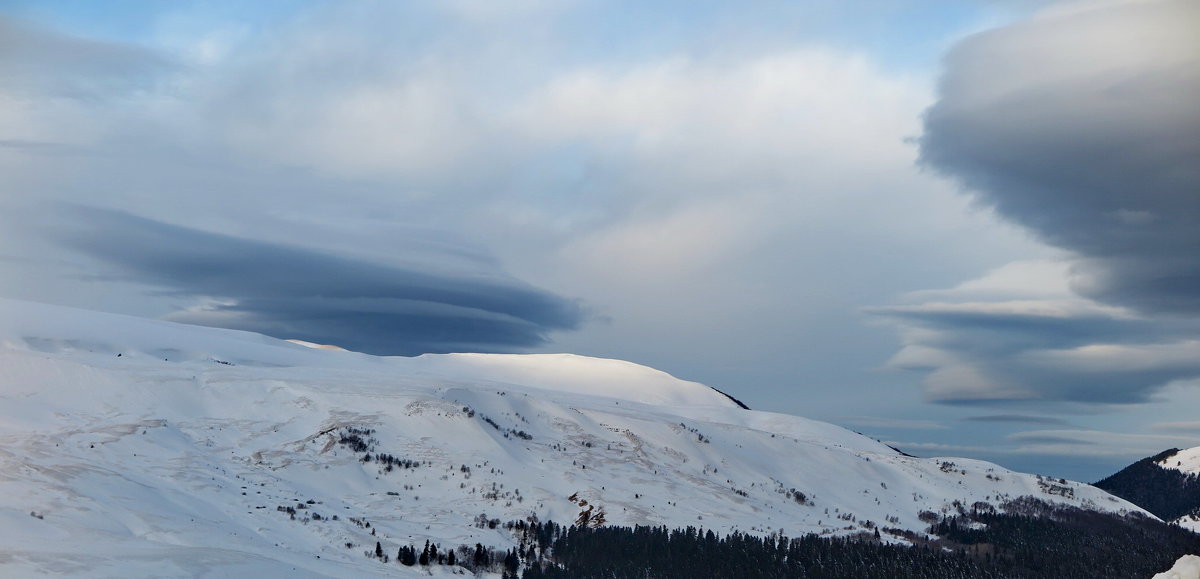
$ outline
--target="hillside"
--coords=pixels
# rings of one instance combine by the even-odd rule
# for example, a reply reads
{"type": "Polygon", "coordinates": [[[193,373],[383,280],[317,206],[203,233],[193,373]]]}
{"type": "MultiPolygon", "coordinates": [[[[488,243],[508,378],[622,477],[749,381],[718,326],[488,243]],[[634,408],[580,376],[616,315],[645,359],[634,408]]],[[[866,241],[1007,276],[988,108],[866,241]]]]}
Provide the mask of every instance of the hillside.
{"type": "Polygon", "coordinates": [[[1200,533],[1200,446],[1184,450],[1172,449],[1138,461],[1094,485],[1138,505],[1166,521],[1173,521],[1200,533]]]}
{"type": "Polygon", "coordinates": [[[1086,484],[1012,472],[990,463],[956,458],[914,458],[837,426],[788,415],[746,410],[711,388],[635,364],[569,355],[433,355],[395,359],[310,347],[250,333],[199,327],[0,299],[0,564],[9,575],[82,573],[121,576],[361,576],[379,572],[379,561],[370,557],[378,541],[390,554],[407,545],[517,547],[519,540],[503,523],[510,521],[551,521],[568,525],[584,517],[594,526],[693,527],[759,537],[880,535],[881,541],[905,544],[928,536],[929,523],[957,514],[1021,504],[1020,497],[1035,497],[1058,507],[1123,514],[1145,511],[1086,484]]]}

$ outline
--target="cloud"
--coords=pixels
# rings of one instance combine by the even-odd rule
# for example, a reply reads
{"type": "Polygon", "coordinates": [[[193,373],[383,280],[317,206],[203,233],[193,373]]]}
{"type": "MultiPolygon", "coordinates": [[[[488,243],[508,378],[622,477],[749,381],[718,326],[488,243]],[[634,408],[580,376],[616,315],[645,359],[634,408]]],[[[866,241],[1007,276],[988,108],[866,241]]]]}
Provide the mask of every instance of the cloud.
{"type": "Polygon", "coordinates": [[[1055,445],[1059,444],[1080,445],[1094,445],[1098,443],[1065,436],[1030,433],[1019,433],[1008,438],[1020,443],[1034,445],[1055,445]]]}
{"type": "Polygon", "coordinates": [[[14,195],[21,184],[16,175],[37,155],[57,156],[81,154],[85,152],[75,146],[93,142],[113,128],[111,111],[129,108],[141,110],[182,70],[180,64],[167,56],[139,46],[69,36],[28,21],[0,15],[0,126],[4,126],[3,147],[10,155],[0,154],[0,167],[12,181],[0,197],[14,195]],[[16,160],[11,167],[9,158],[16,160]]]}
{"type": "Polygon", "coordinates": [[[6,93],[87,100],[101,99],[124,95],[131,91],[151,89],[162,76],[179,65],[153,51],[130,45],[67,36],[38,26],[32,23],[0,16],[0,77],[6,93]]]}
{"type": "Polygon", "coordinates": [[[867,308],[866,313],[887,317],[951,334],[955,349],[995,352],[1008,352],[1042,346],[1082,345],[1107,340],[1134,341],[1155,339],[1163,334],[1156,322],[1131,317],[1124,311],[1077,300],[1022,300],[998,302],[933,303],[910,306],[898,306],[867,308]]]}
{"type": "Polygon", "coordinates": [[[927,399],[947,403],[989,403],[1032,400],[1092,404],[1123,404],[1149,402],[1170,383],[1200,376],[1200,319],[1186,316],[1163,317],[1143,315],[1131,309],[1103,304],[1062,293],[1063,283],[1047,274],[1056,270],[1067,276],[1067,269],[1039,266],[1033,268],[1008,265],[952,289],[916,292],[909,298],[935,297],[943,301],[863,309],[866,313],[893,323],[899,330],[904,347],[889,360],[889,367],[925,373],[924,386],[927,399]],[[1037,271],[1044,285],[1024,284],[1030,271],[1037,271]],[[972,301],[980,296],[998,298],[991,301],[972,301]],[[1001,299],[1008,292],[1022,299],[1001,299]],[[1040,297],[1038,287],[1047,288],[1040,297]]]}
{"type": "Polygon", "coordinates": [[[1152,455],[1168,448],[1184,448],[1194,446],[1200,443],[1200,438],[1195,436],[1177,435],[1162,435],[1127,433],[1092,430],[1041,430],[1014,433],[1007,438],[1020,445],[1011,452],[1033,454],[1070,455],[1077,454],[1096,456],[1128,456],[1143,457],[1152,455]]]}
{"type": "Polygon", "coordinates": [[[1081,430],[1039,430],[1014,433],[1007,436],[1008,445],[985,446],[931,442],[889,441],[885,443],[904,450],[1001,458],[1016,456],[1104,457],[1129,461],[1135,460],[1158,453],[1167,448],[1186,448],[1200,444],[1200,437],[1184,435],[1155,435],[1079,429],[1081,430]]]}
{"type": "Polygon", "coordinates": [[[916,430],[943,430],[949,428],[940,422],[929,420],[919,420],[866,416],[855,416],[853,417],[844,417],[838,420],[839,423],[857,427],[870,428],[916,430]]]}
{"type": "Polygon", "coordinates": [[[1166,432],[1186,434],[1200,435],[1200,421],[1176,421],[1174,422],[1159,422],[1150,425],[1150,429],[1161,432],[1166,432]]]}
{"type": "Polygon", "coordinates": [[[976,279],[969,280],[947,290],[930,289],[910,292],[905,296],[906,300],[923,302],[954,301],[986,302],[990,300],[1067,299],[1075,297],[1069,288],[1070,274],[1070,263],[1061,260],[1047,259],[1017,261],[1005,264],[988,272],[976,279]]]}
{"type": "MultiPolygon", "coordinates": [[[[1145,344],[1138,341],[1178,339],[1178,332],[1154,332],[1155,324],[1146,321],[1096,317],[1064,317],[972,311],[967,306],[949,314],[939,311],[873,309],[874,313],[898,318],[905,346],[888,362],[891,367],[927,372],[924,382],[926,397],[932,401],[964,403],[1010,400],[1035,400],[1097,404],[1122,404],[1146,402],[1173,381],[1200,376],[1200,345],[1193,339],[1145,344]]],[[[1195,331],[1196,324],[1188,324],[1185,329],[1195,331]]]]}
{"type": "Polygon", "coordinates": [[[378,354],[414,355],[427,352],[520,350],[545,343],[549,332],[576,329],[585,317],[580,305],[494,271],[449,272],[430,267],[412,268],[380,264],[293,246],[207,232],[109,210],[75,207],[65,212],[69,226],[56,234],[60,242],[100,261],[119,279],[161,287],[174,294],[209,300],[205,305],[173,314],[170,319],[183,322],[258,331],[284,338],[295,338],[378,354]]]}
{"type": "Polygon", "coordinates": [[[1054,417],[1040,416],[1017,414],[1002,414],[998,415],[989,415],[965,417],[961,421],[972,422],[999,423],[1024,424],[1061,425],[1065,426],[1069,424],[1066,420],[1054,417]]]}
{"type": "Polygon", "coordinates": [[[888,365],[923,372],[926,398],[939,402],[984,403],[1031,400],[1091,404],[1148,403],[1168,385],[1200,376],[1200,199],[1200,111],[1184,95],[1200,93],[1200,56],[1191,24],[1200,19],[1200,4],[1168,0],[1073,4],[1048,10],[1029,20],[967,37],[947,54],[935,104],[925,111],[919,163],[959,182],[980,204],[1067,253],[1057,258],[1012,263],[950,289],[908,293],[909,304],[867,309],[867,313],[891,320],[900,330],[904,346],[888,365]]]}
{"type": "Polygon", "coordinates": [[[1149,312],[1200,313],[1200,170],[1200,112],[1189,95],[1200,94],[1200,56],[1195,39],[1195,22],[1200,21],[1200,4],[1185,0],[1154,0],[1135,2],[1109,2],[1048,12],[1029,21],[976,35],[960,43],[946,59],[937,102],[926,111],[920,146],[922,164],[963,183],[982,203],[994,208],[1000,215],[1029,229],[1045,242],[1080,255],[1070,287],[1084,296],[1149,312]]]}

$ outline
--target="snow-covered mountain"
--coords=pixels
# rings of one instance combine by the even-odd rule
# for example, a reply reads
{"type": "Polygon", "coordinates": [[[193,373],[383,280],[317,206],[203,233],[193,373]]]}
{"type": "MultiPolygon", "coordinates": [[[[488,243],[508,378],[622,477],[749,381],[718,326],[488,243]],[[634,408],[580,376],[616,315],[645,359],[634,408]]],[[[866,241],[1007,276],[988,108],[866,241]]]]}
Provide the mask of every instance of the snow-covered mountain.
{"type": "MultiPolygon", "coordinates": [[[[953,458],[913,458],[844,428],[789,415],[747,410],[709,387],[628,362],[567,355],[429,355],[413,358],[380,357],[313,347],[246,333],[0,299],[0,562],[4,575],[79,574],[106,576],[365,576],[381,572],[378,561],[362,556],[379,542],[390,552],[409,544],[513,546],[515,538],[497,522],[532,519],[571,524],[585,511],[614,525],[695,526],[721,533],[847,535],[882,530],[882,540],[900,541],[903,531],[923,534],[933,513],[945,513],[1032,496],[1046,501],[1115,513],[1145,512],[1090,485],[1014,472],[982,461],[953,458]]],[[[392,573],[418,572],[394,565],[392,573]]]]}
{"type": "Polygon", "coordinates": [[[1187,449],[1171,449],[1136,462],[1116,473],[1096,483],[1097,487],[1135,503],[1165,520],[1179,524],[1196,532],[1200,532],[1200,446],[1187,449]]]}

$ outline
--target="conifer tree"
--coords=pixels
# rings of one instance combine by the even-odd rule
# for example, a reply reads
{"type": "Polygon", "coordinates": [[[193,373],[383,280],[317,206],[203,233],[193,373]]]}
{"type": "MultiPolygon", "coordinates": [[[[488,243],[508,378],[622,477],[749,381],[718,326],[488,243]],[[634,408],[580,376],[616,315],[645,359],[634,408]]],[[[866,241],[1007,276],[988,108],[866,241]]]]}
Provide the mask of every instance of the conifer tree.
{"type": "Polygon", "coordinates": [[[410,546],[401,547],[397,556],[398,561],[405,566],[411,566],[415,565],[417,561],[414,547],[410,546]]]}
{"type": "Polygon", "coordinates": [[[485,566],[488,564],[488,555],[481,543],[477,543],[474,554],[473,561],[475,567],[477,568],[485,566]]]}

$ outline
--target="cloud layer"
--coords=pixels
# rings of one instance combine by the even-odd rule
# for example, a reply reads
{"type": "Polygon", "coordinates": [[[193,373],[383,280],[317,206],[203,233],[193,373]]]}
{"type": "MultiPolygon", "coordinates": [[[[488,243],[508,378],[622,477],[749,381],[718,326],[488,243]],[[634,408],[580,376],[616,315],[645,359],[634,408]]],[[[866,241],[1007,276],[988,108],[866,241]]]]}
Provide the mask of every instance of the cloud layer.
{"type": "MultiPolygon", "coordinates": [[[[888,320],[899,328],[904,346],[888,363],[891,367],[924,373],[925,394],[928,400],[951,403],[997,403],[1009,401],[1046,401],[1097,404],[1146,403],[1171,382],[1200,376],[1200,320],[1190,317],[1161,318],[1145,316],[1127,308],[1109,306],[1074,296],[1047,292],[1039,297],[1030,294],[1037,286],[1024,287],[1022,299],[973,301],[983,282],[964,283],[962,289],[915,293],[918,298],[936,294],[942,301],[865,309],[867,313],[888,320]]],[[[993,282],[1005,276],[992,273],[993,282]]],[[[1021,268],[1009,268],[1009,272],[1021,272],[1021,268]]]]}
{"type": "Polygon", "coordinates": [[[110,265],[123,280],[160,287],[180,295],[206,298],[206,305],[174,314],[169,319],[183,322],[256,331],[284,338],[297,338],[376,354],[413,355],[429,352],[476,351],[510,351],[544,344],[550,331],[576,329],[585,318],[581,307],[575,302],[532,287],[500,273],[460,275],[438,272],[430,268],[405,268],[347,258],[308,249],[206,232],[112,211],[76,207],[68,212],[70,226],[58,235],[61,242],[110,265]]]}

